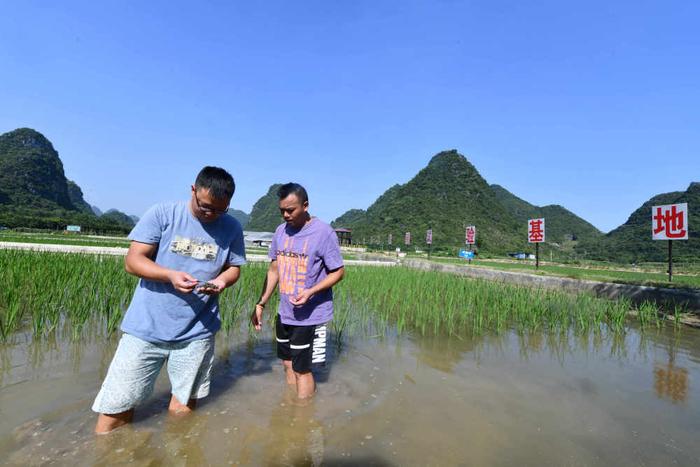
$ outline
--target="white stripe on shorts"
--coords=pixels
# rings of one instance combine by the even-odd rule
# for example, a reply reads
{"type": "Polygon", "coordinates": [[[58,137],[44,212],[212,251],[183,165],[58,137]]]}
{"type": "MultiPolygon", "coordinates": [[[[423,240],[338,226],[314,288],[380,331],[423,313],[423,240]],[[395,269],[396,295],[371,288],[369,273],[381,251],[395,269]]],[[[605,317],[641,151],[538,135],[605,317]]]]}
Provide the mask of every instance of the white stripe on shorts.
{"type": "Polygon", "coordinates": [[[307,344],[303,345],[290,345],[290,348],[293,349],[303,349],[308,348],[312,345],[310,344],[307,344]]]}
{"type": "Polygon", "coordinates": [[[277,342],[286,343],[284,342],[289,342],[289,339],[281,339],[276,337],[277,342]]]}

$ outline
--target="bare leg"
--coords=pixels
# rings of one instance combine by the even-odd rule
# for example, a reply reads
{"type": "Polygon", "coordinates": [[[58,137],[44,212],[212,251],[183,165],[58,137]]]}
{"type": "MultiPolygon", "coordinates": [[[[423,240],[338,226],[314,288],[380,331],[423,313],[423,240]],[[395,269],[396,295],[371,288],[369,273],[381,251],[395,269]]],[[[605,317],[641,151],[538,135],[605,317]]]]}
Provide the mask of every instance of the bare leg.
{"type": "Polygon", "coordinates": [[[293,372],[292,364],[291,360],[283,360],[283,363],[285,371],[286,381],[288,385],[296,387],[297,383],[297,379],[296,378],[294,370],[293,372]]]}
{"type": "Polygon", "coordinates": [[[191,413],[195,409],[197,400],[195,399],[190,399],[186,405],[179,402],[174,395],[171,398],[169,406],[169,412],[173,414],[177,414],[178,415],[191,413]]]}
{"type": "Polygon", "coordinates": [[[304,399],[309,398],[313,396],[315,391],[315,383],[312,372],[308,372],[306,373],[295,373],[297,389],[297,395],[300,399],[304,399]]]}
{"type": "Polygon", "coordinates": [[[132,409],[127,411],[115,414],[99,414],[95,429],[95,434],[106,434],[121,426],[131,422],[133,418],[134,410],[132,409]]]}

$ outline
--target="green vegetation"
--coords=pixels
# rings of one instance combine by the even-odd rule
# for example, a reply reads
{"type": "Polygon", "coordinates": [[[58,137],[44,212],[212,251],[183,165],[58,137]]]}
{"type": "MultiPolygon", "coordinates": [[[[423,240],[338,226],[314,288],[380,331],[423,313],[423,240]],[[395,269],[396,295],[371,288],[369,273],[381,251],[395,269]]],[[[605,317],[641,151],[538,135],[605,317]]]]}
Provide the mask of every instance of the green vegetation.
{"type": "Polygon", "coordinates": [[[472,165],[455,150],[438,153],[412,180],[403,185],[394,185],[375,201],[365,212],[353,210],[336,219],[331,225],[352,229],[354,243],[379,245],[387,242],[388,234],[392,234],[394,245],[403,245],[404,232],[411,231],[413,247],[424,248],[426,230],[432,226],[434,248],[459,246],[464,244],[465,228],[467,224],[478,225],[477,244],[480,250],[501,253],[526,248],[526,224],[520,224],[496,199],[491,188],[472,165]]]}
{"type": "Polygon", "coordinates": [[[283,221],[280,214],[279,207],[279,201],[277,195],[277,191],[283,185],[279,184],[273,184],[268,190],[268,192],[255,203],[252,209],[246,230],[251,231],[270,232],[274,232],[283,221]]]}
{"type": "Polygon", "coordinates": [[[437,154],[424,169],[405,185],[395,185],[388,190],[366,211],[355,209],[348,211],[333,222],[333,226],[353,229],[353,242],[374,247],[388,244],[388,234],[392,234],[392,244],[405,250],[426,249],[425,232],[431,226],[433,230],[433,252],[447,253],[464,245],[465,225],[477,225],[477,247],[482,254],[501,254],[514,251],[534,252],[534,247],[526,242],[527,218],[546,217],[548,242],[541,251],[552,251],[559,258],[572,258],[573,248],[579,240],[596,238],[602,235],[594,226],[559,205],[537,207],[517,197],[498,185],[489,186],[465,157],[453,150],[437,154]],[[404,234],[407,230],[412,233],[412,246],[404,247],[404,234]]]}
{"type": "MultiPolygon", "coordinates": [[[[332,323],[337,338],[342,339],[344,333],[355,330],[384,333],[388,326],[396,326],[399,331],[406,330],[449,332],[458,336],[465,333],[498,332],[512,326],[522,330],[544,330],[566,332],[571,329],[583,331],[604,326],[615,332],[623,332],[632,307],[628,301],[611,301],[594,298],[585,294],[575,295],[549,290],[537,290],[499,283],[468,279],[450,274],[418,271],[405,268],[348,267],[346,278],[336,289],[336,317],[332,323]]],[[[79,338],[86,325],[95,324],[108,333],[116,331],[138,280],[124,272],[122,257],[0,250],[0,281],[11,285],[0,289],[0,338],[8,339],[19,330],[30,330],[36,339],[57,332],[79,338]]],[[[248,315],[258,297],[267,264],[247,264],[239,284],[222,294],[221,305],[222,328],[228,330],[246,325],[248,315]]],[[[658,310],[652,305],[646,304],[637,311],[641,325],[661,326],[658,310]]]]}

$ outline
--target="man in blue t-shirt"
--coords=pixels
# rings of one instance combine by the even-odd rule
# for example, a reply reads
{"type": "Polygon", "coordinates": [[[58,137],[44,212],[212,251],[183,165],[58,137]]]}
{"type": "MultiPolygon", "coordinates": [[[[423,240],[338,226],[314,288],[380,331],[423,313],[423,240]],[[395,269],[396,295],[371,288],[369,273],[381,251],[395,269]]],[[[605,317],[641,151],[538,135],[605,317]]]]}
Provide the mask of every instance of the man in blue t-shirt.
{"type": "Polygon", "coordinates": [[[285,222],[276,229],[269,251],[270,263],[260,299],[251,318],[256,330],[262,329],[262,315],[265,306],[279,283],[280,300],[275,329],[278,356],[284,363],[287,383],[295,387],[299,398],[308,398],[315,393],[315,383],[311,370],[312,364],[325,363],[326,338],[328,333],[326,323],[333,318],[333,296],[331,288],[343,278],[344,266],[336,234],[330,226],[308,213],[308,195],[303,186],[289,182],[278,189],[279,207],[285,222]]]}
{"type": "Polygon", "coordinates": [[[214,353],[214,337],[221,325],[218,310],[218,294],[238,281],[241,265],[246,264],[242,229],[238,221],[226,214],[236,186],[233,179],[224,169],[208,166],[201,170],[191,188],[191,200],[175,203],[158,204],[149,209],[129,235],[131,242],[125,261],[126,272],[141,277],[121,325],[122,336],[106,377],[92,407],[99,414],[95,432],[103,434],[131,421],[135,407],[150,396],[160,369],[166,361],[172,389],[169,411],[176,413],[186,413],[195,408],[196,400],[208,396],[214,353]]]}

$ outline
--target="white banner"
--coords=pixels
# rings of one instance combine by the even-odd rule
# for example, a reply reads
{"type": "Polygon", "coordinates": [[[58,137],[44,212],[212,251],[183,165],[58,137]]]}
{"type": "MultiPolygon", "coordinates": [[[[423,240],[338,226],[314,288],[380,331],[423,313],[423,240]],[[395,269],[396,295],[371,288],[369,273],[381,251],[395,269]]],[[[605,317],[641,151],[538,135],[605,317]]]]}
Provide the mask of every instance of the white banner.
{"type": "Polygon", "coordinates": [[[688,206],[686,202],[677,204],[654,206],[652,208],[652,240],[688,240],[688,206]]]}

